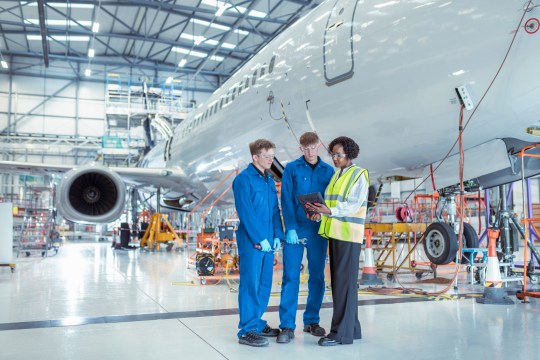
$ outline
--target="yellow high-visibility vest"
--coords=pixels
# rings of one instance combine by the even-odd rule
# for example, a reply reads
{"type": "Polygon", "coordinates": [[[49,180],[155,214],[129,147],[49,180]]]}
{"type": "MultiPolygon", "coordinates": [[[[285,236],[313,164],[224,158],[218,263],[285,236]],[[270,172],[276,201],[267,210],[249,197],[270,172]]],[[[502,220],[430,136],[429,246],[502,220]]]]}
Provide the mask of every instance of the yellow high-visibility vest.
{"type": "MultiPolygon", "coordinates": [[[[365,199],[357,212],[345,217],[332,217],[322,216],[321,223],[318,234],[328,239],[329,238],[358,243],[363,243],[365,218],[367,213],[367,199],[365,199]]],[[[326,189],[324,198],[327,207],[331,208],[337,206],[338,202],[342,202],[347,200],[352,186],[359,180],[360,176],[365,176],[366,181],[369,183],[368,171],[353,164],[340,178],[338,172],[335,173],[326,189]]]]}

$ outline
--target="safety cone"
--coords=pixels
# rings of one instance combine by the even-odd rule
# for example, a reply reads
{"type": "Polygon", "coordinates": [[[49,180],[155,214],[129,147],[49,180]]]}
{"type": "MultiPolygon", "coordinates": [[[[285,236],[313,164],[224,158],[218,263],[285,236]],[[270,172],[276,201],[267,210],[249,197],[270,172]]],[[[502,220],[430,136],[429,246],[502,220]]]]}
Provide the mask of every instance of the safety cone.
{"type": "Polygon", "coordinates": [[[376,267],[374,266],[374,262],[372,246],[372,240],[371,238],[373,233],[371,229],[365,229],[366,241],[365,246],[364,265],[363,269],[362,276],[359,282],[360,285],[381,285],[384,283],[377,276],[376,267]]]}
{"type": "Polygon", "coordinates": [[[499,263],[496,252],[496,240],[499,235],[499,230],[488,229],[489,244],[488,245],[488,253],[486,277],[484,292],[483,298],[477,298],[476,301],[482,304],[494,304],[507,305],[514,304],[513,300],[506,296],[506,291],[502,286],[502,279],[501,277],[499,263]]]}

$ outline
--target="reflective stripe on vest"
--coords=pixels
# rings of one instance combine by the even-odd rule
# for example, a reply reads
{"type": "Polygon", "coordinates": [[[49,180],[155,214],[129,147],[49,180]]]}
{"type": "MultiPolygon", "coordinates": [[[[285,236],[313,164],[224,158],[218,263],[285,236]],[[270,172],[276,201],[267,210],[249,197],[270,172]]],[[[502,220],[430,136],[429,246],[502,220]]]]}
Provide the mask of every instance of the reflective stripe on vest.
{"type": "MultiPolygon", "coordinates": [[[[345,217],[330,217],[322,216],[319,234],[323,237],[358,243],[363,243],[364,227],[367,210],[367,198],[356,213],[350,215],[345,217]]],[[[368,171],[353,164],[340,178],[338,171],[334,174],[325,192],[325,202],[328,208],[337,206],[338,202],[347,201],[351,188],[363,174],[369,184],[368,171]]]]}

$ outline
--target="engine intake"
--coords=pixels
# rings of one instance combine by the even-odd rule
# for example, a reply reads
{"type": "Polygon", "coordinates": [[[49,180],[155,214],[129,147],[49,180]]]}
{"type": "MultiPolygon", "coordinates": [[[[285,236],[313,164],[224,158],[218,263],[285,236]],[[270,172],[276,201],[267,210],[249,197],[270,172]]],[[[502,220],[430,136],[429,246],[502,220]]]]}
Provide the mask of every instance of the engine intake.
{"type": "Polygon", "coordinates": [[[113,221],[120,217],[124,208],[126,197],[126,188],[124,183],[120,176],[107,168],[99,165],[90,165],[72,170],[65,174],[59,187],[57,198],[57,207],[61,215],[69,220],[78,222],[99,223],[104,223],[113,221]]]}

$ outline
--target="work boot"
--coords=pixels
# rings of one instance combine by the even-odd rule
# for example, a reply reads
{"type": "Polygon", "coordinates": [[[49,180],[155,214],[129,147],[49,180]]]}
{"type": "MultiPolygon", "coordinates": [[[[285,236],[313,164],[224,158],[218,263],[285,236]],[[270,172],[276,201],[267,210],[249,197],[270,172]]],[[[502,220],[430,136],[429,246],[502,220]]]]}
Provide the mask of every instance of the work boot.
{"type": "Polygon", "coordinates": [[[259,335],[261,335],[267,337],[277,337],[281,330],[272,328],[268,325],[265,326],[265,327],[259,335]]]}
{"type": "Polygon", "coordinates": [[[342,343],[330,337],[323,337],[319,339],[318,344],[321,346],[327,347],[330,346],[335,346],[342,343]]]}
{"type": "Polygon", "coordinates": [[[318,325],[320,324],[308,324],[310,325],[305,325],[303,331],[311,334],[314,336],[321,337],[325,336],[326,332],[325,329],[320,326],[318,325]]]}
{"type": "Polygon", "coordinates": [[[290,328],[285,328],[281,330],[281,331],[277,337],[276,343],[289,343],[294,337],[294,330],[290,328]]]}
{"type": "Polygon", "coordinates": [[[256,331],[252,331],[242,335],[239,339],[239,343],[242,344],[255,347],[262,347],[270,345],[269,344],[269,340],[257,334],[256,331]]]}

